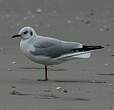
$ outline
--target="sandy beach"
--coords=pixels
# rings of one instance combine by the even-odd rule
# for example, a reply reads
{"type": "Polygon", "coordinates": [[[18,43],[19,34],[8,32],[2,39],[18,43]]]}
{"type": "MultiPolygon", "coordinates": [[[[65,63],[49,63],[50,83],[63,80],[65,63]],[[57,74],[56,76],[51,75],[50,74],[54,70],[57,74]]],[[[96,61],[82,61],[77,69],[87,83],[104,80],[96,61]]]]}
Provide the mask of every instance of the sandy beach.
{"type": "Polygon", "coordinates": [[[110,0],[47,0],[0,0],[0,64],[0,110],[113,110],[114,108],[114,44],[114,1],[110,0]],[[105,48],[92,53],[92,57],[89,59],[75,60],[67,62],[57,65],[49,66],[48,70],[49,76],[49,81],[41,81],[44,77],[44,69],[43,65],[37,64],[28,60],[21,52],[19,46],[20,39],[11,39],[12,35],[17,34],[20,29],[25,26],[32,26],[36,30],[39,35],[49,36],[55,38],[61,39],[62,40],[79,42],[88,45],[101,45],[105,47],[105,48]]]}

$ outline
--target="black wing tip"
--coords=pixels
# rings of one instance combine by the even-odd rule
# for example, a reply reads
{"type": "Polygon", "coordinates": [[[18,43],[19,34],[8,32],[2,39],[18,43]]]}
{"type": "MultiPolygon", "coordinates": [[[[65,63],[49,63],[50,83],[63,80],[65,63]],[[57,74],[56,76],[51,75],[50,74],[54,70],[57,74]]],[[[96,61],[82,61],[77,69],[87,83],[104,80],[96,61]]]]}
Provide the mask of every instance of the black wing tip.
{"type": "Polygon", "coordinates": [[[81,48],[72,49],[73,52],[82,52],[87,51],[100,49],[104,48],[104,47],[100,45],[96,46],[91,46],[83,45],[83,47],[81,48]]]}
{"type": "Polygon", "coordinates": [[[100,49],[104,48],[104,47],[100,45],[96,46],[89,46],[83,45],[83,49],[86,50],[93,50],[100,49]]]}
{"type": "Polygon", "coordinates": [[[103,46],[99,46],[99,49],[105,48],[103,46]]]}

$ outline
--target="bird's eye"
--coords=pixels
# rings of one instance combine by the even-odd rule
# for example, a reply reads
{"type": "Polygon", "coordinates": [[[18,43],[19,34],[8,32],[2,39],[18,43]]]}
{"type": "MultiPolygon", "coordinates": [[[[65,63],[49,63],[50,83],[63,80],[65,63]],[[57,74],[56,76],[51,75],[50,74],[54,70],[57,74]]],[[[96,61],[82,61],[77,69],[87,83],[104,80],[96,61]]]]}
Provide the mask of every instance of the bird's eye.
{"type": "Polygon", "coordinates": [[[30,33],[31,37],[33,34],[32,30],[30,33]]]}
{"type": "Polygon", "coordinates": [[[27,32],[29,31],[26,31],[22,33],[26,34],[29,33],[27,32]]]}

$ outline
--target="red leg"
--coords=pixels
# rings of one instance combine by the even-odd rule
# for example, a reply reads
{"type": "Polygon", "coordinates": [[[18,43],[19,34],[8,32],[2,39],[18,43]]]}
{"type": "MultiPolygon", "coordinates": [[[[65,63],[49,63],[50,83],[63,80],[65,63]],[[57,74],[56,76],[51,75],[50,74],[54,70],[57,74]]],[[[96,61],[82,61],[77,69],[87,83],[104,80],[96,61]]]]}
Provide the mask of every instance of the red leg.
{"type": "Polygon", "coordinates": [[[47,82],[48,78],[48,76],[47,73],[48,75],[47,70],[47,65],[45,65],[45,79],[47,82]]]}

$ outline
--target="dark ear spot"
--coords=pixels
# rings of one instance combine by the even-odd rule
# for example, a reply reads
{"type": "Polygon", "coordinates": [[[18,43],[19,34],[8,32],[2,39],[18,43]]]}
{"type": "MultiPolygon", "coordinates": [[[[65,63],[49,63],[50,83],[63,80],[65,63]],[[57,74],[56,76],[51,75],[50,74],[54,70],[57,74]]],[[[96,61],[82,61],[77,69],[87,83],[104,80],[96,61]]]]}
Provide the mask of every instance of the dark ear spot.
{"type": "Polygon", "coordinates": [[[33,34],[32,30],[30,33],[31,37],[33,34]]]}

